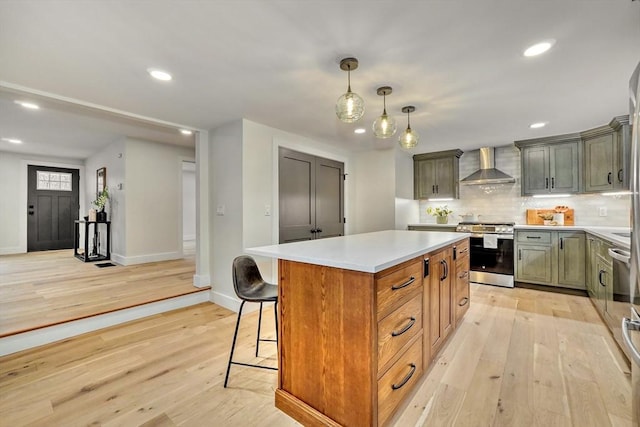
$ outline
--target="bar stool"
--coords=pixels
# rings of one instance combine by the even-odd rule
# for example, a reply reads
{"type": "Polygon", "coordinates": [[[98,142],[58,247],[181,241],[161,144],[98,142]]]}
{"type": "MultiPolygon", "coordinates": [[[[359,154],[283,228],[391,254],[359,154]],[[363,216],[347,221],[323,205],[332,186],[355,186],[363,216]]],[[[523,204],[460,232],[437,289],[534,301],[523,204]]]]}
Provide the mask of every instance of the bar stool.
{"type": "Polygon", "coordinates": [[[272,370],[277,370],[277,368],[232,361],[235,348],[243,307],[246,302],[253,302],[260,303],[255,355],[258,356],[259,344],[262,341],[277,342],[278,329],[277,314],[278,290],[277,286],[264,281],[255,261],[252,257],[243,255],[235,258],[233,262],[232,273],[234,288],[236,295],[242,300],[238,314],[234,335],[225,378],[224,387],[227,387],[230,370],[232,364],[258,368],[272,370]],[[276,339],[266,339],[260,338],[260,333],[263,302],[274,302],[274,307],[276,334],[276,339]]]}

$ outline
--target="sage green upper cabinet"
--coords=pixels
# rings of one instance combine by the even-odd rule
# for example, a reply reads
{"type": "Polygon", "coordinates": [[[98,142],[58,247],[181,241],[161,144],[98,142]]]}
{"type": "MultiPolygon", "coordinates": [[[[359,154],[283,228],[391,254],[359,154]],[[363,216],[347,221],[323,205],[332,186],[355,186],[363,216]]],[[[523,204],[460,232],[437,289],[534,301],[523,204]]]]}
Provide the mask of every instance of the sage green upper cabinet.
{"type": "Polygon", "coordinates": [[[459,158],[464,152],[460,150],[448,150],[439,152],[419,154],[413,156],[414,164],[414,199],[442,198],[459,198],[459,158]]]}
{"type": "Polygon", "coordinates": [[[577,193],[580,189],[580,145],[581,139],[579,134],[570,134],[529,140],[516,141],[515,145],[521,150],[521,159],[522,177],[521,192],[523,196],[539,194],[560,193],[577,193]]]}
{"type": "Polygon", "coordinates": [[[628,189],[629,185],[630,139],[629,116],[621,116],[615,118],[607,125],[586,131],[581,133],[584,146],[584,192],[599,192],[628,189]]]}

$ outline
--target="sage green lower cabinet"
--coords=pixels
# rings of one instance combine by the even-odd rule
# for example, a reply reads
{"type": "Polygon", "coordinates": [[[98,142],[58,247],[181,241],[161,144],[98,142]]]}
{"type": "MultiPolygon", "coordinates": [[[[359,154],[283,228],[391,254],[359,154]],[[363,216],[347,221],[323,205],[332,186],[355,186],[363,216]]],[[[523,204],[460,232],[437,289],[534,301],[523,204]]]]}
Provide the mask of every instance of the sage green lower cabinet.
{"type": "Polygon", "coordinates": [[[515,281],[578,289],[586,289],[585,282],[585,233],[580,231],[573,231],[560,232],[556,231],[518,230],[515,234],[516,259],[515,264],[515,281]]]}
{"type": "Polygon", "coordinates": [[[533,282],[552,283],[552,248],[549,246],[538,246],[526,244],[519,244],[518,248],[516,280],[528,282],[533,282]]]}
{"type": "Polygon", "coordinates": [[[589,251],[588,256],[590,267],[586,273],[591,276],[589,281],[591,288],[589,295],[594,305],[610,328],[614,330],[620,327],[614,317],[609,312],[614,309],[613,302],[613,281],[612,260],[607,250],[611,247],[610,243],[588,234],[587,246],[589,251]]]}
{"type": "Polygon", "coordinates": [[[582,232],[558,232],[558,283],[564,285],[576,288],[585,289],[585,234],[582,232]]]}
{"type": "Polygon", "coordinates": [[[585,282],[587,290],[589,297],[593,299],[597,298],[596,294],[597,290],[595,276],[596,278],[596,251],[597,239],[590,235],[586,235],[586,255],[585,259],[586,263],[585,268],[585,282]]]}

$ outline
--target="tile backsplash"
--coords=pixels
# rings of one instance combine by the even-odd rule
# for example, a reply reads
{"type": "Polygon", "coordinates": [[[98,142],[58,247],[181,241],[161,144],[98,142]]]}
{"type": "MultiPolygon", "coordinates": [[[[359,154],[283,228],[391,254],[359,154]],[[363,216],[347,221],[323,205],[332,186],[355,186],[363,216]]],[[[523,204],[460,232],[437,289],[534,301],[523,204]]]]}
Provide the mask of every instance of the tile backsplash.
{"type": "MultiPolygon", "coordinates": [[[[447,205],[455,212],[449,217],[449,222],[454,224],[460,221],[459,215],[470,213],[481,215],[480,220],[513,221],[517,224],[526,224],[526,209],[537,209],[551,208],[558,205],[566,205],[575,210],[575,225],[620,226],[629,227],[631,201],[629,196],[604,196],[597,194],[574,195],[561,198],[543,198],[521,197],[521,188],[520,151],[512,145],[495,148],[495,167],[515,178],[516,183],[491,185],[460,185],[460,199],[444,202],[432,202],[421,200],[419,204],[419,218],[421,223],[435,223],[435,217],[426,213],[427,207],[447,205]],[[606,210],[606,216],[600,216],[601,207],[606,210]]],[[[460,161],[460,179],[464,178],[479,169],[479,149],[462,154],[460,161]]]]}

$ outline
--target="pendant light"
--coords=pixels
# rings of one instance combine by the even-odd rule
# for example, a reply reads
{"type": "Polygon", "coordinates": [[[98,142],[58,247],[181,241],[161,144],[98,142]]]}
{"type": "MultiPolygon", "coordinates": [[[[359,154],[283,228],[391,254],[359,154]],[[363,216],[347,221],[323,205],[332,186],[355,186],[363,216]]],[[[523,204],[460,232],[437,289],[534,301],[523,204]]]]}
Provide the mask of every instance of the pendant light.
{"type": "Polygon", "coordinates": [[[399,139],[399,143],[401,147],[409,149],[414,147],[418,144],[419,135],[416,131],[411,129],[410,122],[410,113],[415,111],[415,106],[406,106],[402,108],[402,112],[407,114],[407,120],[408,124],[406,129],[401,135],[399,139]]]}
{"type": "Polygon", "coordinates": [[[397,127],[396,120],[392,117],[388,116],[386,110],[386,95],[392,94],[392,88],[388,86],[384,86],[377,89],[377,94],[383,97],[383,111],[382,115],[375,120],[373,124],[373,131],[375,136],[379,138],[388,138],[392,137],[396,133],[397,127]]]}
{"type": "Polygon", "coordinates": [[[343,58],[340,63],[340,68],[343,70],[348,72],[348,91],[338,98],[336,105],[336,115],[343,123],[352,123],[357,121],[364,115],[365,108],[363,99],[357,94],[351,91],[350,82],[350,71],[358,68],[358,60],[355,58],[343,58]]]}

